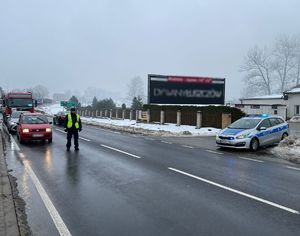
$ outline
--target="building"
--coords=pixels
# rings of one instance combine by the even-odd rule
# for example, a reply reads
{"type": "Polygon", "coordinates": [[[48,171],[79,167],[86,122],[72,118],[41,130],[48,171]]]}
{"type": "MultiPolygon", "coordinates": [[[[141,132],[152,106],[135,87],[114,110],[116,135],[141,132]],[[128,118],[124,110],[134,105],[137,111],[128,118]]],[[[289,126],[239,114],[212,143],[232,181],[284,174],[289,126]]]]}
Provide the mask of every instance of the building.
{"type": "Polygon", "coordinates": [[[284,92],[284,96],[287,102],[288,106],[287,113],[287,117],[290,118],[295,115],[300,115],[300,85],[297,86],[289,90],[284,92]]]}
{"type": "Polygon", "coordinates": [[[289,119],[295,115],[300,115],[300,85],[286,91],[282,94],[268,95],[264,96],[260,96],[248,98],[244,98],[240,99],[241,103],[235,105],[242,110],[247,114],[260,114],[264,113],[273,115],[277,115],[281,116],[285,119],[289,119]]]}
{"type": "Polygon", "coordinates": [[[241,103],[241,104],[235,106],[238,107],[247,114],[266,114],[277,115],[282,116],[285,120],[287,117],[287,102],[284,98],[283,94],[277,94],[273,95],[261,96],[240,99],[241,103]]]}

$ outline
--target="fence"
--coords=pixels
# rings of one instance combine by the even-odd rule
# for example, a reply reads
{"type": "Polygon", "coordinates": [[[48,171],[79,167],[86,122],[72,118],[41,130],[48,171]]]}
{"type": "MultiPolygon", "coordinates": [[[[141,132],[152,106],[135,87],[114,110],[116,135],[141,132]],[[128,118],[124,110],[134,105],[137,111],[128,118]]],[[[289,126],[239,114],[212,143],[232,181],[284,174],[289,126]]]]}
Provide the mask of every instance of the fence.
{"type": "Polygon", "coordinates": [[[113,119],[124,119],[137,120],[141,122],[147,122],[164,124],[165,123],[171,123],[179,125],[188,125],[195,126],[198,128],[203,127],[207,127],[222,128],[241,117],[239,116],[233,115],[229,112],[210,110],[199,111],[195,110],[180,110],[168,109],[164,110],[154,109],[149,109],[145,112],[142,113],[138,111],[134,110],[125,109],[99,110],[93,110],[83,109],[79,110],[79,114],[84,117],[108,118],[113,119]],[[142,116],[138,114],[144,114],[142,116]]]}

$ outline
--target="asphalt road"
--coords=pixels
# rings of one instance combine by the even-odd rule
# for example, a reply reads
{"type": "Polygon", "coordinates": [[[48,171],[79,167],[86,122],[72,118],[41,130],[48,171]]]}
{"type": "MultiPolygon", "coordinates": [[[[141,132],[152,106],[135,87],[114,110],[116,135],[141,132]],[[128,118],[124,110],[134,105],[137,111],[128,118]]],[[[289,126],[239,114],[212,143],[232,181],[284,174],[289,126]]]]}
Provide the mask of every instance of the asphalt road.
{"type": "Polygon", "coordinates": [[[13,170],[12,174],[18,178],[19,190],[27,205],[28,221],[35,235],[179,235],[300,235],[300,168],[284,162],[278,162],[271,159],[260,159],[258,155],[250,157],[244,152],[230,152],[208,148],[176,143],[169,140],[151,137],[131,135],[85,126],[80,134],[80,151],[65,152],[66,135],[60,127],[54,127],[53,144],[33,143],[20,145],[7,141],[7,159],[9,168],[13,170]]]}

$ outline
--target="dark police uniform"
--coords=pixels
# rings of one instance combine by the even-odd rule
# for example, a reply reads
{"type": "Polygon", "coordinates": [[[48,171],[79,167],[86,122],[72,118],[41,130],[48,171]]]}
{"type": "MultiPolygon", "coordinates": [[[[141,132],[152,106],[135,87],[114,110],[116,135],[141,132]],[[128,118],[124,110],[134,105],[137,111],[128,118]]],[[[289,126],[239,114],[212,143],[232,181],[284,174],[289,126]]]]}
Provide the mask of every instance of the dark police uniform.
{"type": "MultiPolygon", "coordinates": [[[[74,137],[74,142],[75,150],[78,151],[79,149],[79,144],[78,140],[79,136],[78,131],[79,133],[82,129],[82,126],[80,117],[78,114],[70,112],[67,116],[67,118],[65,122],[65,130],[67,133],[67,142],[66,147],[68,152],[69,151],[71,146],[71,141],[73,135],[74,137]]],[[[72,112],[72,109],[71,110],[72,112]]]]}

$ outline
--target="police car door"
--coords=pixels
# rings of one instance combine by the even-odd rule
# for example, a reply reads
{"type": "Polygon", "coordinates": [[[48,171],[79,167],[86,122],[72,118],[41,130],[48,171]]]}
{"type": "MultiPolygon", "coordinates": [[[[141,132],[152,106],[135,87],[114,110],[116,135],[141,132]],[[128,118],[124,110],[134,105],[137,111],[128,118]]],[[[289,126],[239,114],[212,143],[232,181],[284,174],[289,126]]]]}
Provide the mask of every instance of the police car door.
{"type": "Polygon", "coordinates": [[[257,136],[259,139],[260,145],[267,145],[271,143],[272,142],[271,139],[271,125],[269,119],[264,119],[260,124],[258,127],[258,132],[257,136]],[[265,130],[261,130],[262,127],[266,128],[265,130]]]}
{"type": "Polygon", "coordinates": [[[282,136],[282,132],[280,130],[280,124],[277,118],[270,118],[270,122],[272,127],[271,133],[272,131],[272,137],[271,139],[272,143],[278,142],[280,141],[282,136]]]}

